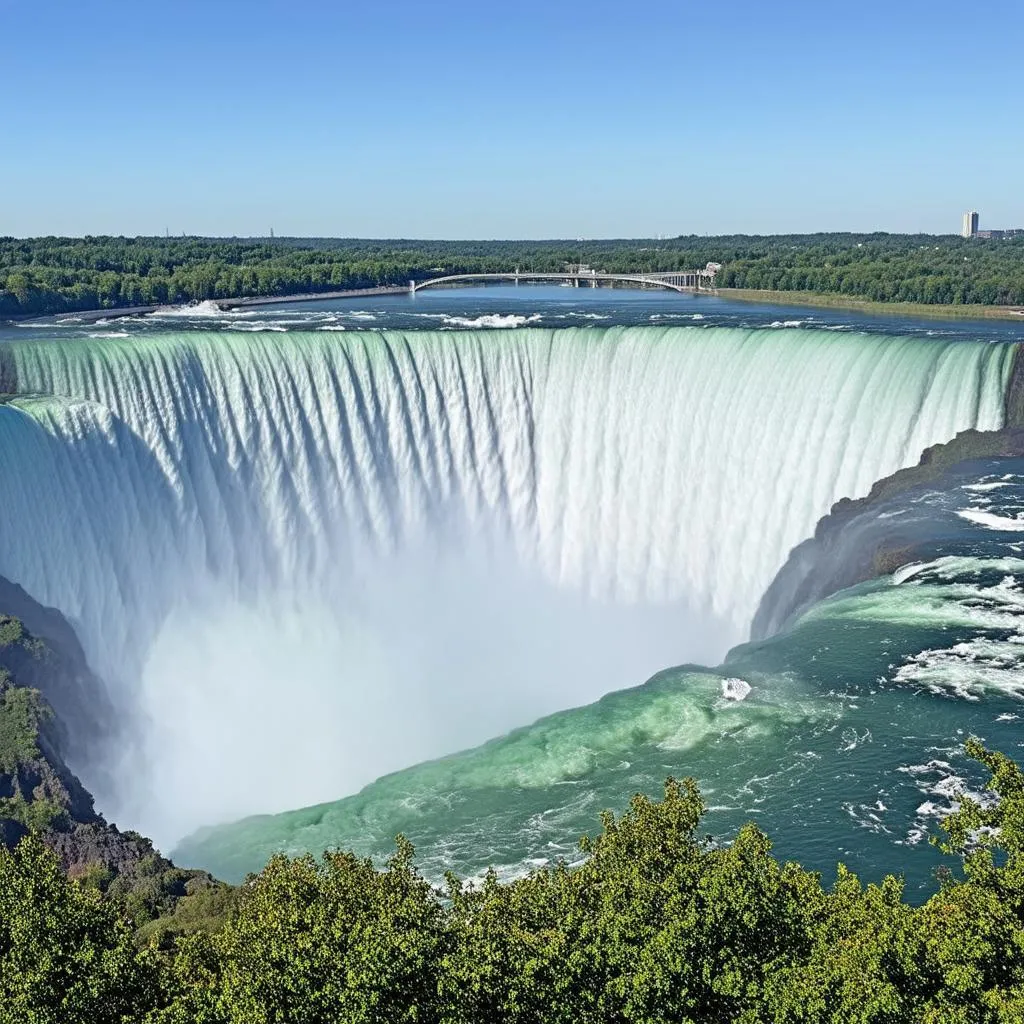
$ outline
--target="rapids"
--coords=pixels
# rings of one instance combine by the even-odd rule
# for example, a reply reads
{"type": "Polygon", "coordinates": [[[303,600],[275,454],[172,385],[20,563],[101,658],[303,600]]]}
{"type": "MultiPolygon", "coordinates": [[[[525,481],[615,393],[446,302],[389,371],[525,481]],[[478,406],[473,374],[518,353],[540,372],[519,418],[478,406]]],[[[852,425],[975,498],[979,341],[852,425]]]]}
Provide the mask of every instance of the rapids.
{"type": "MultiPolygon", "coordinates": [[[[68,616],[124,718],[125,738],[113,753],[125,786],[99,795],[104,810],[168,843],[200,824],[337,797],[415,761],[450,753],[563,708],[585,703],[683,661],[715,662],[746,635],[759,599],[791,550],[840,497],[864,495],[874,481],[916,461],[924,448],[966,429],[1000,427],[1014,346],[805,329],[757,330],[699,326],[524,327],[501,331],[151,332],[144,336],[19,341],[0,346],[0,389],[14,396],[0,407],[0,480],[4,481],[0,573],[68,616]]],[[[756,715],[750,700],[729,703],[721,715],[756,715]]],[[[686,726],[661,723],[685,747],[686,726]]],[[[708,701],[721,695],[712,675],[708,701]]]]}

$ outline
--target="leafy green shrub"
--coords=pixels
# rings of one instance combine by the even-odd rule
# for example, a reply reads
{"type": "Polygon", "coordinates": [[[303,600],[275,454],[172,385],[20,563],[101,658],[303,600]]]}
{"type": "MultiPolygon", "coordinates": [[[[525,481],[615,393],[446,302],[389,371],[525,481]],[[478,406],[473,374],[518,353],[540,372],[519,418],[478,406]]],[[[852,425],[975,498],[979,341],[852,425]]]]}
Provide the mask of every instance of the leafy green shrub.
{"type": "Polygon", "coordinates": [[[0,679],[0,773],[13,773],[18,766],[39,757],[37,741],[39,726],[52,714],[37,690],[18,687],[5,687],[0,679]]]}
{"type": "MultiPolygon", "coordinates": [[[[601,834],[582,843],[585,860],[577,867],[557,865],[503,884],[492,871],[474,885],[449,876],[445,893],[433,889],[415,870],[411,845],[403,839],[384,871],[348,853],[275,858],[237,890],[170,868],[157,856],[144,863],[138,892],[111,883],[103,899],[93,881],[67,882],[37,838],[26,839],[14,854],[0,850],[0,1022],[112,1021],[163,1024],[648,1024],[1014,1024],[1024,1021],[1024,772],[1011,760],[971,742],[967,749],[992,771],[993,806],[966,801],[945,823],[944,849],[962,864],[962,872],[947,872],[937,892],[922,906],[909,905],[897,877],[866,885],[840,865],[835,884],[825,889],[818,875],[773,859],[769,838],[750,824],[727,846],[714,845],[698,832],[705,808],[694,782],[668,780],[662,801],[636,796],[622,816],[603,815],[601,834]],[[174,912],[143,924],[138,936],[148,947],[136,952],[124,912],[148,885],[163,896],[177,891],[174,912]]],[[[139,905],[158,907],[151,893],[139,905]]]]}
{"type": "Polygon", "coordinates": [[[8,647],[17,643],[21,640],[24,634],[23,625],[19,619],[4,615],[0,615],[0,648],[8,647]]]}
{"type": "Polygon", "coordinates": [[[55,859],[38,838],[30,836],[23,839],[14,852],[0,848],[0,1024],[122,1024],[140,1019],[157,1002],[157,966],[151,955],[136,951],[129,925],[119,917],[116,905],[102,901],[97,893],[65,878],[55,859]]]}

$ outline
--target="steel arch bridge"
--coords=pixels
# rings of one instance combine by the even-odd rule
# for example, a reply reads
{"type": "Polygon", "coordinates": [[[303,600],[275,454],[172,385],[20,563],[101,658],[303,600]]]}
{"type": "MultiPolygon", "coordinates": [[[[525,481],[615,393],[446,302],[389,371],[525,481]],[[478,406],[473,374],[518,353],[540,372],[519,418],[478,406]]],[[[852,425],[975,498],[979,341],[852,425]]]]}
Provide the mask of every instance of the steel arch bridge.
{"type": "Polygon", "coordinates": [[[447,275],[426,280],[409,282],[409,292],[413,293],[431,287],[470,282],[549,282],[568,283],[577,287],[585,286],[597,287],[601,284],[626,283],[657,287],[680,292],[693,292],[713,290],[716,270],[710,268],[702,270],[638,274],[617,274],[586,270],[554,273],[520,271],[497,273],[474,273],[447,275]]]}

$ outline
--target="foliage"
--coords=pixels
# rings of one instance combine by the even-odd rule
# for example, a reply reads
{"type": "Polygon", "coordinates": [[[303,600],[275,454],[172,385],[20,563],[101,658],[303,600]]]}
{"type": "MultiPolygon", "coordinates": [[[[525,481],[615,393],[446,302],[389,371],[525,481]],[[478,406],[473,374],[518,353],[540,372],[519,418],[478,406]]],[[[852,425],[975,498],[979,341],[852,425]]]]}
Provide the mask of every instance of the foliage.
{"type": "Polygon", "coordinates": [[[24,628],[20,620],[10,616],[0,615],[0,648],[11,646],[21,641],[24,635],[24,628]]]}
{"type": "Polygon", "coordinates": [[[13,796],[0,799],[0,818],[8,818],[21,823],[31,831],[42,832],[65,821],[66,811],[60,802],[52,797],[36,795],[27,800],[19,788],[13,796]]]}
{"type": "Polygon", "coordinates": [[[184,963],[176,973],[177,994],[165,1019],[186,1021],[207,1019],[242,1024],[267,1024],[283,1020],[319,1024],[437,1020],[439,1014],[438,981],[445,944],[444,911],[433,890],[412,868],[412,847],[400,838],[398,852],[382,873],[369,862],[344,853],[327,853],[320,863],[308,856],[292,860],[278,855],[242,890],[235,913],[215,941],[196,934],[182,944],[184,963]]]}
{"type": "MultiPolygon", "coordinates": [[[[841,866],[831,888],[797,865],[775,861],[767,836],[749,824],[727,845],[715,844],[698,832],[705,808],[694,782],[668,780],[662,801],[635,796],[623,816],[603,815],[600,835],[583,841],[579,866],[556,865],[505,883],[492,872],[472,884],[450,876],[444,892],[435,891],[415,870],[411,845],[399,836],[397,852],[383,870],[344,852],[291,859],[280,854],[238,890],[206,886],[178,901],[174,916],[206,924],[162,933],[147,925],[150,946],[137,953],[117,909],[126,903],[110,891],[102,901],[95,884],[66,881],[35,838],[26,839],[14,854],[0,852],[0,1021],[144,1020],[149,1024],[372,1024],[651,1024],[655,1022],[765,1024],[1008,1024],[1024,1018],[1024,773],[1015,762],[972,741],[967,750],[991,769],[992,802],[966,800],[945,823],[944,849],[961,865],[922,906],[909,904],[897,877],[866,885],[841,866]]],[[[163,872],[158,857],[151,866],[155,878],[163,872]]]]}
{"type": "Polygon", "coordinates": [[[0,774],[14,773],[18,766],[39,756],[37,742],[39,726],[51,714],[38,691],[21,687],[9,686],[0,678],[0,774]]]}
{"type": "Polygon", "coordinates": [[[119,918],[115,904],[101,902],[96,893],[65,878],[52,855],[35,836],[24,838],[14,853],[0,847],[0,1024],[125,1024],[136,1021],[156,1002],[157,976],[153,955],[136,951],[130,926],[119,918]]]}
{"type": "MultiPolygon", "coordinates": [[[[239,889],[220,882],[207,882],[205,878],[196,876],[185,881],[183,894],[168,902],[172,909],[150,914],[149,919],[136,917],[136,940],[142,946],[154,946],[163,950],[172,950],[180,937],[199,932],[212,935],[222,930],[238,899],[239,889]]],[[[116,898],[116,889],[110,894],[116,898]]]]}
{"type": "Polygon", "coordinates": [[[701,268],[711,260],[723,265],[717,281],[721,287],[826,293],[883,301],[959,304],[1024,304],[1024,236],[1000,240],[876,233],[775,236],[682,237],[668,240],[510,241],[439,241],[328,239],[239,239],[86,237],[21,239],[0,238],[0,317],[182,302],[242,296],[278,295],[404,284],[444,273],[512,271],[517,267],[538,272],[560,271],[581,261],[608,272],[631,273],[701,268]]]}

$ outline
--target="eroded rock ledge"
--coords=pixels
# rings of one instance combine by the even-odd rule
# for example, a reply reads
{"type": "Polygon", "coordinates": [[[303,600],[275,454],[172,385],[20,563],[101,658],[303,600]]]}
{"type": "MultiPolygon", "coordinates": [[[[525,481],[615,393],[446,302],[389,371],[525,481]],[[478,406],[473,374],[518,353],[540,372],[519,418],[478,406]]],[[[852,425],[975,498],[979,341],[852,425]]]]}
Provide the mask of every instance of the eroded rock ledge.
{"type": "Polygon", "coordinates": [[[93,798],[68,765],[68,750],[81,750],[94,741],[109,711],[101,685],[88,668],[74,631],[58,612],[39,605],[23,589],[0,578],[0,846],[12,848],[31,830],[54,852],[64,871],[109,895],[124,899],[143,938],[152,932],[160,936],[195,927],[196,905],[221,913],[228,889],[205,872],[180,869],[156,850],[151,841],[137,833],[118,829],[95,810],[93,798]],[[173,916],[182,900],[191,907],[184,925],[173,916]]]}
{"type": "MultiPolygon", "coordinates": [[[[936,539],[938,528],[914,518],[885,520],[884,512],[909,504],[917,494],[944,486],[956,486],[957,477],[965,477],[986,461],[1024,458],[1024,427],[1013,425],[997,431],[964,430],[949,442],[927,447],[916,466],[906,468],[876,482],[867,496],[858,500],[842,499],[817,524],[813,537],[796,546],[763,596],[751,627],[751,639],[757,640],[772,636],[813,604],[844,588],[894,571],[901,566],[919,559],[923,550],[936,539]]],[[[1024,388],[1011,386],[1007,403],[1016,402],[1015,410],[1024,411],[1024,388]]],[[[1019,411],[1015,411],[1011,421],[1019,423],[1019,411]]]]}

